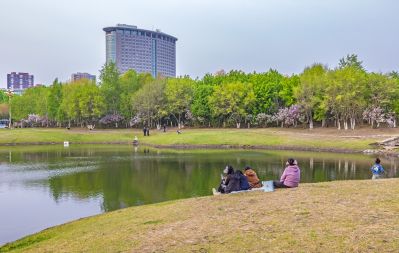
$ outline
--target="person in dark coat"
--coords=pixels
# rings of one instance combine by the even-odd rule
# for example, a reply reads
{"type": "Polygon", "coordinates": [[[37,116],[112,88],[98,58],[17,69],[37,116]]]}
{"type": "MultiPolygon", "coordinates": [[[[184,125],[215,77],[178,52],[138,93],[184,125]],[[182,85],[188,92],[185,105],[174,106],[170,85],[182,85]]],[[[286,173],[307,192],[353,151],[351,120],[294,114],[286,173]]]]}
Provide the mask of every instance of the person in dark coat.
{"type": "Polygon", "coordinates": [[[241,190],[240,183],[240,178],[241,178],[239,173],[235,173],[227,176],[226,181],[226,186],[225,193],[230,193],[234,191],[239,191],[241,190]]]}
{"type": "Polygon", "coordinates": [[[217,191],[217,192],[221,193],[225,193],[226,186],[227,186],[226,182],[228,174],[229,175],[234,174],[234,170],[232,166],[228,165],[227,165],[223,172],[223,173],[222,177],[221,182],[217,191]]]}
{"type": "Polygon", "coordinates": [[[144,137],[145,136],[147,135],[147,129],[145,125],[143,128],[144,137]]]}
{"type": "Polygon", "coordinates": [[[240,178],[240,190],[248,190],[250,189],[250,185],[247,178],[242,172],[243,171],[238,170],[234,172],[236,173],[234,174],[237,174],[240,178]]]}

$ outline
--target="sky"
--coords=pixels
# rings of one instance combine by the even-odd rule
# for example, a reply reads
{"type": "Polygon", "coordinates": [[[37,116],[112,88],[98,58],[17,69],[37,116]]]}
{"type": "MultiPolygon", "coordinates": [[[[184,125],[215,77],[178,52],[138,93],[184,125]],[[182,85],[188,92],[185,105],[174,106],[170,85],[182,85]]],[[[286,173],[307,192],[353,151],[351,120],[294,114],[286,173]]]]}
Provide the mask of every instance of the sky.
{"type": "Polygon", "coordinates": [[[332,68],[336,67],[340,58],[348,54],[356,53],[368,71],[382,72],[399,71],[399,1],[392,0],[190,0],[36,0],[0,0],[0,88],[6,87],[7,73],[14,72],[28,72],[34,75],[36,84],[51,84],[56,77],[65,82],[73,72],[87,72],[97,75],[105,61],[105,35],[102,28],[120,23],[136,25],[140,28],[153,30],[158,29],[177,38],[177,75],[189,75],[194,78],[223,69],[227,71],[237,69],[247,72],[262,72],[273,68],[286,75],[301,72],[305,67],[317,62],[325,64],[332,68]]]}

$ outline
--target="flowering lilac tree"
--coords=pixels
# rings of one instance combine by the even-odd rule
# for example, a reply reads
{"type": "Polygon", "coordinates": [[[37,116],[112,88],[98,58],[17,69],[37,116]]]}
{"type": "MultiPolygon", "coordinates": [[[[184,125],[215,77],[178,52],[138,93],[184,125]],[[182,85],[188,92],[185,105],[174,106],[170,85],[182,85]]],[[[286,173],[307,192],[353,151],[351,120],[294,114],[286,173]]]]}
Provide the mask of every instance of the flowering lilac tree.
{"type": "Polygon", "coordinates": [[[259,125],[263,125],[265,128],[267,125],[267,114],[265,113],[259,113],[256,117],[255,119],[257,124],[259,125]]]}
{"type": "Polygon", "coordinates": [[[136,126],[140,124],[142,121],[142,119],[140,115],[138,114],[136,115],[131,119],[129,123],[130,127],[136,126]]]}
{"type": "Polygon", "coordinates": [[[99,123],[106,125],[113,124],[115,124],[116,129],[118,127],[118,123],[125,119],[124,118],[124,117],[118,114],[108,114],[99,120],[99,123]]]}
{"type": "Polygon", "coordinates": [[[364,120],[367,120],[369,124],[370,124],[372,128],[374,127],[374,123],[376,123],[376,128],[380,127],[380,123],[387,123],[388,127],[396,127],[396,119],[395,114],[391,112],[385,113],[383,109],[377,106],[375,107],[370,107],[365,110],[362,115],[364,120]]]}
{"type": "Polygon", "coordinates": [[[373,129],[375,121],[377,124],[377,129],[379,126],[379,124],[385,121],[385,115],[383,111],[384,110],[377,106],[375,107],[370,107],[365,110],[362,115],[363,117],[363,119],[367,120],[370,125],[371,123],[371,126],[373,129]]]}
{"type": "Polygon", "coordinates": [[[27,118],[21,120],[22,125],[25,124],[29,125],[30,126],[45,126],[47,124],[48,120],[49,119],[45,116],[42,116],[34,114],[29,114],[27,118]]]}
{"type": "Polygon", "coordinates": [[[388,127],[392,128],[396,128],[396,118],[395,113],[389,113],[385,115],[387,116],[386,117],[385,121],[388,125],[388,127]]]}
{"type": "Polygon", "coordinates": [[[304,118],[301,111],[299,106],[297,105],[293,105],[287,108],[280,108],[277,113],[276,113],[274,118],[277,122],[278,125],[279,121],[281,123],[281,127],[284,127],[284,125],[289,126],[297,126],[298,121],[303,121],[304,118]]]}

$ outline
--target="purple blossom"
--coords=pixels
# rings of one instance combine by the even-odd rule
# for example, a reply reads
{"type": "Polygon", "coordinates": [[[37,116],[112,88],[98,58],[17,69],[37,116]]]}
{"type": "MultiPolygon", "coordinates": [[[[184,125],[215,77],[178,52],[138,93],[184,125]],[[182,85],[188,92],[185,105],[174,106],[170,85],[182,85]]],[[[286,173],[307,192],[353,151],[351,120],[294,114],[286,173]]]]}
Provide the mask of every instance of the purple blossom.
{"type": "Polygon", "coordinates": [[[194,118],[192,112],[190,110],[186,110],[185,117],[185,119],[190,120],[192,120],[194,118]]]}
{"type": "Polygon", "coordinates": [[[367,120],[372,127],[374,126],[374,122],[377,122],[377,126],[375,127],[379,127],[380,123],[387,123],[388,127],[395,127],[396,125],[396,121],[395,114],[391,112],[385,113],[383,109],[377,106],[378,107],[370,107],[365,110],[362,115],[364,120],[367,120]]]}
{"type": "Polygon", "coordinates": [[[299,120],[300,121],[301,121],[303,117],[299,106],[297,105],[292,105],[291,107],[287,108],[280,108],[276,114],[275,115],[275,120],[282,123],[282,127],[283,125],[290,126],[295,126],[299,120]]]}
{"type": "Polygon", "coordinates": [[[99,122],[102,124],[110,124],[117,123],[125,119],[124,118],[124,117],[118,114],[109,114],[107,115],[102,118],[101,118],[99,122]]]}
{"type": "Polygon", "coordinates": [[[139,116],[141,115],[135,115],[130,121],[129,123],[131,127],[134,126],[135,126],[141,123],[142,121],[141,117],[139,116]]]}
{"type": "Polygon", "coordinates": [[[28,124],[32,126],[39,125],[44,125],[48,122],[48,118],[46,116],[42,116],[34,114],[29,114],[27,118],[20,121],[23,123],[28,124]]]}

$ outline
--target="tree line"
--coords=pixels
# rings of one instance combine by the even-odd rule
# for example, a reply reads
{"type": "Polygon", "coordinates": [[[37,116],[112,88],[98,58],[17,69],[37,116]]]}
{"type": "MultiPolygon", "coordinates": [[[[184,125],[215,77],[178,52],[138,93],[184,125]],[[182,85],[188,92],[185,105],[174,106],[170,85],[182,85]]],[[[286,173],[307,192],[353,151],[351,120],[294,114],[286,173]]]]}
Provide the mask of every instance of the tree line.
{"type": "Polygon", "coordinates": [[[396,127],[396,122],[399,115],[399,73],[394,71],[387,74],[370,72],[366,71],[356,55],[348,55],[339,61],[338,67],[332,69],[322,64],[316,63],[305,68],[301,74],[284,75],[275,70],[259,73],[247,73],[235,70],[229,72],[219,71],[214,74],[207,74],[202,78],[193,79],[188,76],[175,78],[153,77],[147,73],[138,74],[132,69],[120,75],[114,63],[105,64],[100,71],[100,80],[98,84],[86,79],[73,82],[61,83],[56,79],[52,85],[29,88],[20,96],[13,96],[10,101],[4,93],[0,92],[0,116],[7,116],[10,105],[14,124],[23,127],[35,126],[50,127],[65,127],[94,125],[104,127],[123,128],[148,126],[160,128],[163,124],[180,127],[186,125],[201,127],[267,127],[271,126],[290,127],[302,126],[312,128],[316,125],[323,127],[336,127],[340,129],[354,129],[358,125],[362,125],[396,127]]]}

